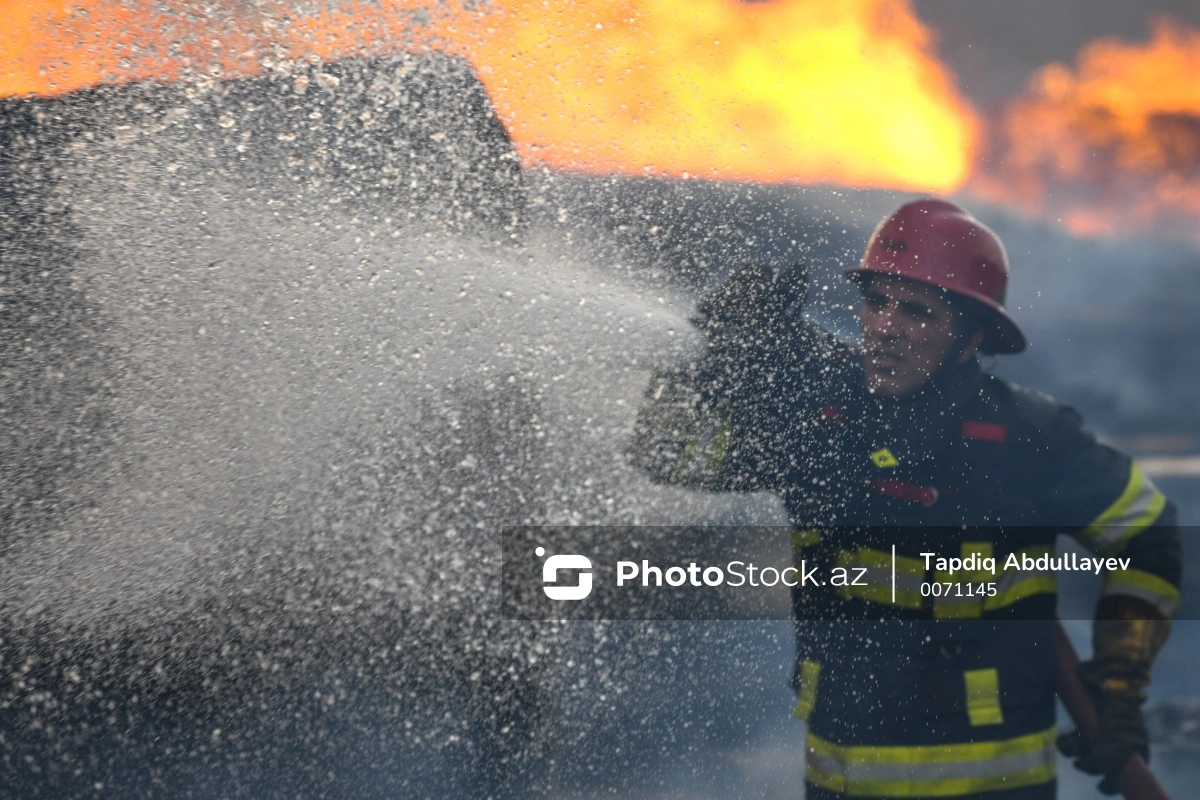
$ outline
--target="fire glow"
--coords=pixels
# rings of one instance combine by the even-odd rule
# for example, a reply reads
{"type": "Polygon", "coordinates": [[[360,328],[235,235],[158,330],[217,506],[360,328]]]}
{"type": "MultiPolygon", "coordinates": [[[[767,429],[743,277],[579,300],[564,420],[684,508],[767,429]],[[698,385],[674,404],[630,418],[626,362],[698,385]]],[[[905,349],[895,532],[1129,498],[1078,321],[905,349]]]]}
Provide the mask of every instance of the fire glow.
{"type": "Polygon", "coordinates": [[[930,54],[930,36],[905,4],[864,0],[854,2],[745,4],[731,0],[647,0],[643,2],[562,3],[524,0],[486,22],[494,27],[468,47],[502,113],[528,154],[566,168],[767,181],[826,182],[948,191],[963,183],[974,155],[975,121],[947,74],[930,54]]]}
{"type": "Polygon", "coordinates": [[[1061,222],[1076,233],[1089,235],[1152,229],[1194,239],[1200,212],[1200,81],[1200,32],[1162,19],[1144,44],[1099,40],[1084,48],[1075,64],[1043,67],[1000,119],[984,125],[935,54],[935,35],[919,21],[907,0],[780,0],[750,3],[733,0],[496,0],[485,6],[471,0],[357,0],[301,7],[282,0],[221,0],[201,6],[148,0],[0,0],[0,94],[57,94],[89,85],[151,77],[172,81],[197,76],[238,76],[285,68],[288,61],[437,48],[464,56],[474,64],[526,164],[586,172],[802,184],[825,183],[943,193],[963,190],[1061,222]]]}
{"type": "Polygon", "coordinates": [[[932,38],[905,2],[850,0],[841,3],[783,2],[749,4],[731,0],[591,0],[567,3],[542,0],[510,0],[483,12],[394,0],[375,4],[341,4],[304,17],[281,5],[216,6],[201,20],[183,8],[141,7],[113,0],[43,0],[39,6],[8,0],[4,15],[15,22],[0,39],[0,94],[57,93],[96,83],[144,77],[176,79],[190,71],[248,75],[282,59],[312,56],[323,58],[434,45],[468,57],[476,67],[527,164],[543,163],[560,169],[772,182],[823,182],[946,192],[965,182],[974,157],[977,125],[969,107],[957,94],[951,77],[932,55],[932,38]]]}
{"type": "Polygon", "coordinates": [[[979,175],[972,188],[989,197],[1058,219],[1079,235],[1124,232],[1153,228],[1194,238],[1200,213],[1200,80],[1200,32],[1164,19],[1156,21],[1149,41],[1136,45],[1108,39],[1093,42],[1081,52],[1074,68],[1052,63],[1035,74],[1026,95],[1011,105],[1005,121],[1000,164],[994,174],[979,175]]]}

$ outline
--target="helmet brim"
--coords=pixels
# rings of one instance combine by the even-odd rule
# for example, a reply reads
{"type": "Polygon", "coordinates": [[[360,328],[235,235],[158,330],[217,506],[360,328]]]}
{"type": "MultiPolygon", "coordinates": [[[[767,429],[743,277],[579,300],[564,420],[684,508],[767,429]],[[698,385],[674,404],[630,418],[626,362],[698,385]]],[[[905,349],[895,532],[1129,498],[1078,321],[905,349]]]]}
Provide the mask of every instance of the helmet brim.
{"type": "Polygon", "coordinates": [[[861,266],[846,270],[846,277],[862,289],[868,279],[877,275],[887,275],[929,285],[945,292],[971,301],[977,310],[984,335],[979,348],[980,352],[990,355],[1015,354],[1024,351],[1027,346],[1027,340],[1019,325],[994,299],[981,295],[968,294],[947,289],[931,281],[887,270],[873,269],[861,266]]]}

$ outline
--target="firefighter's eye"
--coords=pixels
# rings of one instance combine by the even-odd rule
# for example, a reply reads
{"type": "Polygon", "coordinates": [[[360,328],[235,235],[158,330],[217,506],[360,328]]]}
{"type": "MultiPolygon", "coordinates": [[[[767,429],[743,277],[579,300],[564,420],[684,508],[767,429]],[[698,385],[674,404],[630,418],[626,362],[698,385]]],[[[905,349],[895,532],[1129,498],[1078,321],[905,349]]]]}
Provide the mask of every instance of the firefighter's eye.
{"type": "Polygon", "coordinates": [[[884,310],[887,306],[887,298],[881,295],[875,294],[866,294],[863,299],[864,305],[869,311],[878,312],[884,310]]]}
{"type": "Polygon", "coordinates": [[[933,318],[934,314],[933,310],[929,307],[922,304],[910,302],[902,302],[901,307],[905,314],[916,320],[927,321],[933,318]]]}

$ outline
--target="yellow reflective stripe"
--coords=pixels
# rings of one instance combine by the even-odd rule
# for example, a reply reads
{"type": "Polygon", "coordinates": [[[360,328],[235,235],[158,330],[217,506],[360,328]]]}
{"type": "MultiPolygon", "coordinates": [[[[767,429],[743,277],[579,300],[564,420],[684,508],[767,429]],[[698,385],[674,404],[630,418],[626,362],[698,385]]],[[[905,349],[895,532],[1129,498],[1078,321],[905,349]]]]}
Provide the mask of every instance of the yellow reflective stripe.
{"type": "Polygon", "coordinates": [[[839,746],[808,733],[806,776],[811,783],[835,792],[858,797],[944,797],[1043,784],[1054,779],[1056,762],[1054,745],[1056,730],[1052,727],[1044,731],[1012,739],[989,742],[908,747],[839,746]]]}
{"type": "Polygon", "coordinates": [[[796,568],[802,569],[804,565],[805,548],[820,544],[823,540],[822,532],[815,528],[794,528],[792,532],[793,556],[793,563],[796,568]]]}
{"type": "Polygon", "coordinates": [[[998,587],[997,595],[984,598],[984,611],[991,611],[1006,607],[1038,594],[1057,594],[1057,578],[1052,574],[1041,573],[1028,577],[1024,577],[1014,581],[1005,588],[998,587]]]}
{"type": "Polygon", "coordinates": [[[1154,523],[1166,505],[1166,498],[1143,473],[1136,463],[1131,462],[1130,477],[1122,494],[1078,535],[1079,539],[1090,548],[1104,556],[1119,553],[1128,541],[1154,523]]]}
{"type": "Polygon", "coordinates": [[[706,467],[705,485],[710,488],[714,488],[720,486],[721,469],[727,449],[730,436],[731,426],[727,420],[722,423],[713,439],[709,456],[706,467]]]}
{"type": "MultiPolygon", "coordinates": [[[[1038,594],[1057,594],[1057,578],[1053,573],[1045,571],[1012,569],[1006,569],[1001,571],[996,581],[997,595],[984,598],[983,607],[985,611],[992,611],[1012,605],[1020,601],[1038,594]]],[[[1040,557],[1053,555],[1053,547],[1040,545],[1024,548],[1014,554],[1020,559],[1026,555],[1035,560],[1040,557]]]]}
{"type": "Polygon", "coordinates": [[[821,665],[806,658],[802,663],[800,679],[800,689],[797,702],[792,715],[799,719],[807,721],[815,705],[817,686],[821,669],[821,665]]]}
{"type": "MultiPolygon", "coordinates": [[[[956,596],[952,595],[934,598],[933,617],[937,619],[978,619],[982,617],[983,607],[983,598],[979,596],[956,596]]],[[[960,591],[968,591],[965,587],[960,591]]]]}
{"type": "Polygon", "coordinates": [[[966,559],[972,555],[976,555],[980,558],[990,558],[994,557],[994,544],[991,542],[964,542],[961,547],[962,558],[966,559]]]}
{"type": "MultiPolygon", "coordinates": [[[[1035,545],[1020,549],[1014,553],[1020,563],[1025,555],[1034,560],[1044,556],[1047,557],[1053,556],[1056,551],[1053,545],[1035,545]]],[[[1005,571],[1008,574],[1014,574],[1020,572],[1019,568],[1005,571]]],[[[1006,557],[1005,561],[1009,560],[1006,557]]]]}
{"type": "MultiPolygon", "coordinates": [[[[891,553],[863,548],[856,551],[839,551],[835,557],[835,565],[845,570],[851,584],[857,582],[863,585],[846,585],[838,586],[839,593],[846,599],[858,599],[892,606],[892,558],[891,553]],[[865,569],[864,573],[858,573],[859,569],[865,569]]],[[[921,559],[896,556],[896,581],[895,606],[912,609],[922,608],[921,584],[924,578],[924,563],[921,559]]]]}
{"type": "Polygon", "coordinates": [[[968,715],[972,726],[982,726],[1002,724],[1004,720],[1000,703],[998,673],[995,668],[965,671],[964,677],[968,715]]]}
{"type": "Polygon", "coordinates": [[[963,763],[985,762],[997,758],[1043,751],[1048,747],[1052,753],[1056,728],[1052,727],[1041,731],[1010,739],[993,741],[919,746],[843,746],[828,742],[810,733],[808,739],[808,752],[816,752],[835,756],[846,765],[877,765],[884,764],[914,766],[941,765],[952,765],[963,763]]]}
{"type": "Polygon", "coordinates": [[[693,434],[688,438],[673,475],[673,479],[681,482],[686,475],[691,461],[699,444],[699,434],[693,434]]]}
{"type": "MultiPolygon", "coordinates": [[[[984,597],[978,594],[957,594],[973,590],[958,586],[964,584],[992,583],[996,577],[989,571],[979,571],[961,570],[950,572],[937,572],[934,579],[938,582],[956,584],[950,595],[934,598],[933,615],[935,619],[976,619],[982,617],[984,597]]],[[[961,554],[964,561],[974,555],[981,559],[994,557],[994,546],[992,542],[964,542],[961,546],[961,554]]]]}
{"type": "Polygon", "coordinates": [[[815,528],[809,528],[805,529],[795,528],[792,533],[792,540],[794,548],[799,548],[819,544],[823,540],[823,536],[820,530],[815,528]]]}
{"type": "MultiPolygon", "coordinates": [[[[892,557],[890,553],[866,548],[859,548],[855,553],[857,560],[858,566],[874,569],[887,570],[890,576],[892,564],[892,557]]],[[[897,555],[896,562],[897,573],[916,574],[921,575],[924,571],[923,561],[897,555]]]]}
{"type": "Polygon", "coordinates": [[[1110,571],[1106,574],[1102,591],[1103,595],[1129,595],[1148,602],[1167,618],[1173,616],[1181,599],[1180,590],[1164,579],[1152,573],[1134,569],[1110,571]]]}
{"type": "Polygon", "coordinates": [[[730,424],[727,417],[722,417],[719,424],[701,426],[697,421],[693,420],[673,426],[671,436],[677,441],[682,441],[683,447],[669,478],[673,483],[715,489],[720,487],[723,467],[731,436],[730,424]],[[683,432],[687,434],[686,439],[682,439],[683,432]]]}

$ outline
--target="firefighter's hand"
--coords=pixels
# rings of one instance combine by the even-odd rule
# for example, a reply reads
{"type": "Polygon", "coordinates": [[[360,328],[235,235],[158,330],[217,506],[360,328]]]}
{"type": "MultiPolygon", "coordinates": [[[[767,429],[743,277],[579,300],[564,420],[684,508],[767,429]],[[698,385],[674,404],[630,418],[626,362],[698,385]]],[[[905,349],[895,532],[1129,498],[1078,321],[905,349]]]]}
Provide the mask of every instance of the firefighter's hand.
{"type": "Polygon", "coordinates": [[[771,267],[760,264],[751,264],[734,273],[726,283],[703,296],[698,303],[694,323],[711,339],[738,339],[750,343],[768,343],[786,333],[787,324],[786,313],[791,307],[802,305],[807,293],[808,278],[805,265],[796,263],[777,273],[771,267]]]}
{"type": "MultiPolygon", "coordinates": [[[[1149,761],[1149,738],[1141,709],[1143,695],[1139,692],[1106,691],[1095,693],[1100,720],[1099,731],[1094,741],[1089,745],[1079,730],[1062,735],[1057,742],[1062,754],[1074,759],[1075,767],[1086,773],[1104,776],[1098,788],[1104,795],[1118,794],[1116,780],[1130,757],[1137,754],[1149,761]]],[[[1092,683],[1088,680],[1092,661],[1080,666],[1086,683],[1092,683]]]]}
{"type": "Polygon", "coordinates": [[[1137,598],[1124,595],[1110,595],[1102,598],[1098,604],[1093,632],[1093,659],[1080,665],[1080,677],[1095,699],[1100,720],[1099,734],[1089,747],[1078,734],[1068,735],[1059,740],[1060,750],[1076,759],[1076,766],[1083,771],[1106,776],[1099,789],[1106,794],[1116,794],[1115,779],[1132,755],[1138,754],[1149,760],[1148,736],[1141,710],[1155,657],[1169,636],[1172,623],[1153,606],[1137,598]]]}

